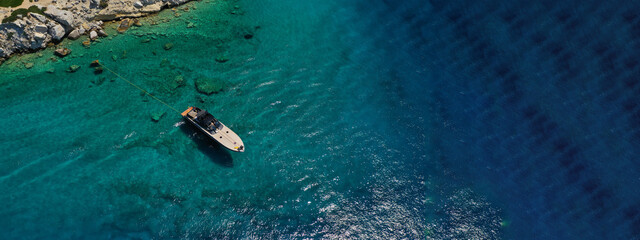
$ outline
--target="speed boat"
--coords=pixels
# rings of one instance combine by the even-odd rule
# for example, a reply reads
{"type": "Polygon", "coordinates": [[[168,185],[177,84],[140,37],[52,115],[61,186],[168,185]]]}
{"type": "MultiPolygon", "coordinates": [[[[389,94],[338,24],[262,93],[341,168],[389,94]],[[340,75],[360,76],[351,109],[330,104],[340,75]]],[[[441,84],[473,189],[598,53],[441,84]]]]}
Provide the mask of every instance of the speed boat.
{"type": "Polygon", "coordinates": [[[206,111],[196,107],[189,107],[188,109],[181,113],[184,119],[192,124],[200,131],[230,150],[237,152],[244,152],[245,148],[243,142],[238,135],[213,116],[213,115],[206,111]]]}

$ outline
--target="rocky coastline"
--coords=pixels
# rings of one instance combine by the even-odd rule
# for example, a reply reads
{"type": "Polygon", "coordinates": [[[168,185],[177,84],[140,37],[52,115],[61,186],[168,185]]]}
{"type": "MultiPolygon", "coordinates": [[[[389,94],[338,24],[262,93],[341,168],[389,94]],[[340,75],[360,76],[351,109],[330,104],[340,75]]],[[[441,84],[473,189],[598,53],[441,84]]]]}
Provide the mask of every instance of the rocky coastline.
{"type": "Polygon", "coordinates": [[[20,15],[13,21],[0,24],[0,64],[14,53],[32,52],[60,42],[65,38],[76,39],[84,35],[90,40],[107,35],[103,29],[103,21],[140,17],[155,13],[165,8],[175,7],[192,0],[51,0],[49,4],[45,6],[39,5],[45,2],[41,0],[41,3],[32,4],[42,10],[42,14],[31,12],[24,15],[20,15]]]}

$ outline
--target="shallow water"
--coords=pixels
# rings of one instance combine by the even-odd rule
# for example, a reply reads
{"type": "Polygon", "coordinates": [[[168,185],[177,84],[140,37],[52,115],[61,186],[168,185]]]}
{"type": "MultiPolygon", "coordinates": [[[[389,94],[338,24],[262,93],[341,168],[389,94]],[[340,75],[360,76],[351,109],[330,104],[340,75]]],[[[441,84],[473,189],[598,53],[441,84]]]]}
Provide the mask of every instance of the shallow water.
{"type": "Polygon", "coordinates": [[[0,230],[6,239],[81,238],[219,238],[494,239],[638,239],[640,192],[632,186],[639,181],[637,123],[637,52],[635,4],[620,9],[616,3],[554,3],[449,1],[445,3],[420,1],[257,1],[197,1],[143,20],[144,25],[116,35],[113,24],[108,27],[109,36],[85,50],[79,40],[62,42],[74,51],[70,56],[52,63],[52,49],[11,59],[0,67],[0,104],[5,115],[0,122],[0,190],[7,207],[0,209],[0,230]],[[182,111],[192,104],[209,110],[242,137],[248,150],[240,155],[220,148],[183,123],[178,115],[106,71],[96,75],[88,64],[95,59],[182,111]],[[193,82],[200,77],[219,79],[227,83],[223,92],[207,96],[197,92],[193,82]],[[77,73],[64,72],[72,63],[82,66],[77,73]],[[158,123],[150,115],[165,112],[158,123]],[[24,69],[24,62],[35,62],[33,69],[24,69]],[[226,63],[215,62],[221,56],[229,57],[226,63]],[[167,51],[162,47],[169,42],[174,46],[167,51]]]}

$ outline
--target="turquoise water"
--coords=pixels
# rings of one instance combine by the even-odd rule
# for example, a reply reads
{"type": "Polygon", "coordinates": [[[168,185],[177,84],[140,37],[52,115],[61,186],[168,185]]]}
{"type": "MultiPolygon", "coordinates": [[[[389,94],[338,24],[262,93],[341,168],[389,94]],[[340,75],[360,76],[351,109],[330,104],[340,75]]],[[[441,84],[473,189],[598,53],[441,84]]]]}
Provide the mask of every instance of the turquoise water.
{"type": "Polygon", "coordinates": [[[177,8],[178,18],[171,9],[142,21],[143,27],[133,27],[124,34],[115,35],[114,24],[108,26],[109,36],[85,50],[80,40],[61,43],[74,51],[71,55],[55,62],[50,61],[51,48],[36,54],[14,57],[1,66],[0,104],[5,115],[2,121],[0,171],[1,201],[9,205],[0,211],[0,230],[6,238],[78,238],[88,236],[98,238],[246,238],[349,237],[363,238],[401,236],[420,239],[425,236],[425,178],[407,150],[417,146],[399,135],[408,130],[407,126],[397,124],[401,111],[397,93],[387,90],[395,86],[383,64],[385,52],[376,47],[380,40],[367,40],[342,22],[354,20],[348,13],[356,6],[331,3],[201,1],[177,8]],[[207,109],[242,137],[247,149],[243,154],[232,153],[210,143],[181,120],[180,116],[146,96],[108,72],[95,74],[88,64],[95,59],[179,109],[194,105],[207,109]],[[227,82],[224,91],[209,96],[196,92],[193,81],[200,77],[218,78],[227,82]],[[64,71],[73,63],[82,66],[75,74],[64,71]],[[151,121],[151,113],[166,112],[158,122],[151,121]],[[219,63],[214,60],[220,56],[228,56],[229,62],[219,63]],[[33,69],[23,69],[23,62],[35,62],[33,69]],[[174,81],[180,75],[186,83],[183,87],[174,81]],[[173,43],[173,48],[164,50],[165,43],[173,43]],[[246,33],[254,35],[246,40],[246,33]]]}
{"type": "Polygon", "coordinates": [[[639,148],[640,85],[639,80],[640,19],[637,2],[597,1],[385,1],[203,0],[141,20],[143,27],[133,27],[123,34],[115,34],[115,24],[106,25],[110,36],[84,49],[80,40],[61,43],[74,51],[69,57],[52,62],[53,50],[13,57],[0,66],[0,140],[0,203],[0,239],[177,239],[426,239],[640,239],[639,148]],[[182,122],[179,115],[106,71],[96,75],[88,63],[96,59],[180,110],[194,105],[208,110],[243,137],[246,153],[232,153],[209,141],[182,122]],[[195,82],[203,77],[225,85],[223,91],[209,96],[196,91],[195,82]],[[74,74],[64,71],[73,63],[82,67],[74,74]],[[156,123],[151,115],[163,115],[156,123]]]}

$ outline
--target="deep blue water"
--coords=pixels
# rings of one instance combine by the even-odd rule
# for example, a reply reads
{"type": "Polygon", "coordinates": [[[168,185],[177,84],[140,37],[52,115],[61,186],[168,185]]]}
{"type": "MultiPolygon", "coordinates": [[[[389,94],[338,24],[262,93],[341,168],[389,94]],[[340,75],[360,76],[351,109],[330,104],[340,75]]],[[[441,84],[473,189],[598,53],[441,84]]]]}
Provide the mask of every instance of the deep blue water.
{"type": "Polygon", "coordinates": [[[5,115],[0,122],[0,201],[7,205],[0,209],[0,239],[220,238],[457,239],[640,239],[640,221],[640,151],[638,61],[640,27],[639,2],[553,1],[338,1],[198,1],[179,8],[180,18],[170,10],[143,21],[144,26],[116,36],[110,24],[110,37],[84,50],[79,41],[62,42],[75,52],[60,61],[50,62],[51,48],[37,54],[14,57],[0,67],[0,108],[5,115]],[[182,122],[178,116],[108,73],[94,74],[87,64],[95,58],[180,109],[194,104],[209,110],[242,137],[248,150],[240,155],[212,145],[182,122]],[[193,81],[201,76],[225,80],[225,91],[210,96],[196,92],[193,81]],[[83,66],[76,74],[64,71],[71,63],[83,66]],[[150,120],[150,114],[166,112],[158,123],[150,120]],[[228,63],[215,62],[217,56],[228,56],[228,63]],[[35,62],[34,69],[24,69],[23,62],[35,62]],[[177,75],[186,81],[184,86],[175,85],[177,75]],[[163,50],[163,44],[174,43],[173,49],[163,50]]]}
{"type": "MultiPolygon", "coordinates": [[[[489,199],[507,225],[503,229],[502,237],[516,239],[640,239],[640,190],[636,186],[640,180],[639,168],[638,89],[638,36],[638,1],[617,2],[581,1],[511,1],[449,1],[444,2],[416,2],[388,8],[401,17],[403,23],[390,28],[397,32],[409,63],[399,68],[408,100],[429,120],[426,126],[428,163],[436,165],[444,185],[471,186],[476,193],[489,199]]],[[[448,221],[451,214],[437,212],[432,213],[442,220],[441,232],[450,232],[448,221]]],[[[449,200],[445,200],[438,205],[445,209],[449,200]]]]}

